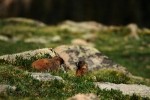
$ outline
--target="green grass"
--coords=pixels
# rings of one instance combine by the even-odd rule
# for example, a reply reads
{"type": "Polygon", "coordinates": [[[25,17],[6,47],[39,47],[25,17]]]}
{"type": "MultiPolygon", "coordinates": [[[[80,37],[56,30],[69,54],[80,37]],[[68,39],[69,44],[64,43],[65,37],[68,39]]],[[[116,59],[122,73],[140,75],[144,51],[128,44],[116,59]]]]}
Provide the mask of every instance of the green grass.
{"type": "MultiPolygon", "coordinates": [[[[29,71],[35,71],[31,69],[31,62],[22,60],[19,57],[15,65],[3,64],[1,62],[0,69],[0,84],[6,84],[13,85],[17,86],[17,91],[12,91],[8,90],[7,93],[0,94],[0,98],[9,100],[15,99],[22,99],[26,100],[31,99],[38,99],[43,100],[50,99],[56,99],[63,100],[74,95],[78,93],[94,93],[103,100],[113,100],[111,99],[118,100],[135,100],[139,99],[140,100],[145,99],[143,100],[148,100],[148,98],[142,98],[135,95],[131,96],[123,95],[120,91],[112,90],[111,91],[105,90],[101,90],[95,87],[93,83],[98,81],[101,82],[111,82],[119,84],[119,83],[123,83],[130,84],[128,83],[144,84],[150,86],[150,82],[143,80],[131,78],[123,73],[113,70],[100,70],[92,73],[88,73],[85,77],[75,77],[73,72],[69,72],[65,74],[60,72],[51,74],[62,76],[65,82],[58,81],[46,82],[40,82],[32,78],[26,73],[29,71]],[[27,68],[18,67],[20,66],[24,66],[27,68]]],[[[115,30],[113,31],[109,30],[100,32],[96,32],[97,37],[91,41],[95,44],[95,47],[110,58],[115,62],[124,66],[130,72],[134,75],[140,76],[146,78],[150,78],[150,34],[144,34],[143,32],[139,33],[140,40],[137,40],[129,36],[129,30],[123,27],[119,30],[115,30]]],[[[17,41],[11,41],[5,42],[0,39],[0,55],[10,54],[15,53],[42,48],[48,47],[49,48],[54,48],[60,45],[66,44],[70,44],[72,39],[77,38],[81,38],[86,33],[73,33],[68,30],[62,30],[57,27],[53,26],[38,27],[32,24],[28,23],[17,23],[13,24],[0,19],[0,35],[8,37],[10,40],[16,37],[21,37],[21,40],[17,41]],[[44,44],[40,43],[25,43],[24,40],[25,39],[33,37],[40,37],[44,36],[50,38],[58,34],[62,39],[57,42],[49,42],[44,44]]]]}
{"type": "Polygon", "coordinates": [[[0,47],[1,47],[0,51],[0,55],[10,54],[17,53],[29,50],[40,49],[38,48],[43,48],[46,47],[42,44],[37,43],[39,44],[36,43],[26,43],[22,41],[14,42],[10,43],[12,42],[8,42],[0,41],[0,47]]]}
{"type": "Polygon", "coordinates": [[[148,78],[150,78],[150,69],[146,67],[149,66],[150,66],[150,49],[149,45],[150,41],[150,35],[140,35],[140,40],[130,39],[130,38],[126,36],[126,37],[116,35],[113,33],[101,33],[99,36],[99,40],[98,38],[95,42],[96,44],[96,48],[97,48],[102,52],[109,57],[114,61],[126,67],[132,74],[148,78]],[[102,37],[104,36],[105,38],[102,37]]]}
{"type": "MultiPolygon", "coordinates": [[[[102,90],[96,87],[95,86],[93,82],[99,81],[103,81],[119,83],[125,83],[129,82],[130,78],[122,73],[112,70],[99,70],[98,72],[94,73],[90,73],[85,76],[81,77],[76,77],[73,72],[69,72],[65,74],[61,72],[53,73],[53,75],[58,75],[62,77],[65,81],[56,81],[58,80],[42,82],[34,79],[30,76],[30,73],[29,73],[23,69],[10,65],[0,65],[0,82],[4,84],[9,84],[17,87],[16,91],[7,90],[7,94],[2,94],[1,93],[0,98],[4,99],[3,98],[9,99],[9,98],[13,99],[17,99],[14,97],[21,98],[27,98],[27,97],[31,99],[31,98],[50,99],[56,99],[63,100],[74,95],[78,93],[94,93],[98,95],[102,100],[109,99],[115,99],[115,100],[120,98],[120,100],[130,99],[134,96],[123,95],[120,91],[114,90],[109,91],[107,90],[102,90]],[[123,81],[118,80],[123,77],[123,81]],[[96,79],[92,77],[94,76],[97,78],[96,79]],[[112,77],[113,79],[113,80],[111,79],[112,77]],[[109,74],[109,78],[108,76],[109,74]]],[[[135,96],[137,98],[139,98],[143,99],[141,97],[135,96]]]]}

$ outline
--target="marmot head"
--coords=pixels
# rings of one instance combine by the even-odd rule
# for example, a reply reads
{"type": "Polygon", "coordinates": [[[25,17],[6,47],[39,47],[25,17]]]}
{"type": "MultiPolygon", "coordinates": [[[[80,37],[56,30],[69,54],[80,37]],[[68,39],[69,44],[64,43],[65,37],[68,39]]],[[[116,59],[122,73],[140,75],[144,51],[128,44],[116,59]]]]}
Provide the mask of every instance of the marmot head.
{"type": "Polygon", "coordinates": [[[87,74],[88,68],[88,64],[84,61],[80,61],[75,65],[77,66],[76,75],[77,76],[81,76],[85,74],[86,72],[87,74]]]}
{"type": "Polygon", "coordinates": [[[58,56],[56,56],[52,58],[54,62],[55,61],[58,65],[59,63],[59,65],[64,64],[64,60],[60,57],[58,56]]]}

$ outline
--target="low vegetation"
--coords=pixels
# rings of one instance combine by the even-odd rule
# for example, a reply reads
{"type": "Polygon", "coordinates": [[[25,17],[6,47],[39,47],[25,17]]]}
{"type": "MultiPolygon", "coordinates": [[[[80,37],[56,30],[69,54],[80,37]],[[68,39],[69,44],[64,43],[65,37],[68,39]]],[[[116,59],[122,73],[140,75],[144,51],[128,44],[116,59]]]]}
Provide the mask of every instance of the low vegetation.
{"type": "MultiPolygon", "coordinates": [[[[94,73],[92,73],[92,72],[82,77],[76,77],[72,71],[71,73],[71,71],[65,74],[61,72],[53,73],[51,74],[62,76],[62,78],[66,81],[56,81],[58,80],[52,81],[40,81],[33,79],[28,71],[23,71],[25,70],[11,65],[0,65],[0,78],[1,84],[10,84],[11,86],[15,86],[17,87],[16,91],[14,91],[8,90],[7,93],[3,94],[0,95],[0,98],[5,99],[3,98],[12,99],[16,99],[16,97],[22,99],[27,99],[25,98],[32,99],[34,98],[39,99],[44,99],[48,98],[55,99],[66,99],[78,93],[94,93],[98,95],[102,100],[109,99],[123,99],[121,100],[128,99],[137,98],[142,99],[141,97],[133,95],[134,96],[123,95],[120,91],[112,90],[111,91],[105,90],[101,90],[95,86],[93,82],[101,81],[103,82],[104,81],[118,83],[129,83],[131,79],[127,76],[120,72],[119,72],[112,70],[99,70],[98,72],[94,73]],[[120,78],[123,78],[121,81],[120,78]]],[[[149,98],[144,98],[147,99],[149,98]]]]}
{"type": "MultiPolygon", "coordinates": [[[[66,81],[48,81],[44,82],[33,79],[30,75],[30,71],[36,71],[29,68],[31,68],[29,63],[21,61],[21,58],[18,58],[18,62],[14,65],[12,65],[1,62],[0,67],[0,84],[8,84],[17,87],[16,91],[9,90],[5,93],[0,94],[0,99],[22,99],[26,100],[31,99],[40,99],[45,100],[49,98],[63,100],[74,95],[78,93],[93,93],[103,100],[113,100],[111,99],[118,100],[116,99],[123,100],[129,100],[127,99],[135,100],[140,99],[148,100],[148,98],[144,98],[134,95],[133,96],[123,95],[120,91],[112,90],[110,91],[106,90],[102,90],[96,87],[93,82],[112,82],[117,84],[122,83],[131,84],[129,83],[145,84],[150,86],[150,82],[144,80],[132,78],[124,73],[109,69],[105,69],[94,72],[90,72],[86,75],[82,77],[76,77],[74,72],[69,71],[68,73],[56,72],[58,73],[51,73],[51,74],[60,76],[66,81]],[[22,68],[22,66],[26,66],[26,68],[22,68]]],[[[134,75],[139,76],[145,78],[150,78],[150,49],[149,51],[150,45],[150,35],[142,32],[138,33],[140,40],[137,40],[129,36],[129,32],[127,28],[122,28],[124,29],[113,31],[100,31],[93,33],[97,36],[93,39],[87,40],[94,44],[96,48],[109,57],[117,63],[122,65],[126,67],[128,71],[134,75]]],[[[17,23],[14,25],[6,23],[4,20],[0,22],[0,36],[7,37],[7,40],[0,39],[0,55],[10,54],[30,50],[42,48],[47,47],[53,48],[60,45],[65,44],[71,44],[71,41],[76,38],[83,38],[84,33],[73,33],[68,30],[64,30],[54,26],[45,26],[39,27],[41,26],[28,25],[27,23],[23,24],[17,23]],[[53,36],[60,36],[61,39],[58,41],[49,41],[45,43],[36,43],[34,42],[28,43],[23,40],[33,37],[48,37],[49,40],[51,40],[53,36]]]]}

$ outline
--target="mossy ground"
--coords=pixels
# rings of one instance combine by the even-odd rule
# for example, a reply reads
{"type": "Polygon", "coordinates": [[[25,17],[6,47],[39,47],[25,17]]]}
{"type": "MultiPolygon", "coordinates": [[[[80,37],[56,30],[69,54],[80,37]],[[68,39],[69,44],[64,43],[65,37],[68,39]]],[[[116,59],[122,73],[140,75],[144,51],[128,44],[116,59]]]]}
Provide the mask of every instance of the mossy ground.
{"type": "MultiPolygon", "coordinates": [[[[112,90],[110,91],[106,90],[102,90],[96,87],[95,86],[93,82],[104,82],[123,83],[138,83],[135,81],[136,82],[131,81],[134,80],[130,78],[124,74],[120,72],[112,70],[105,69],[94,72],[89,73],[86,75],[82,77],[76,77],[74,74],[74,72],[62,73],[61,71],[56,73],[51,73],[54,75],[58,75],[62,77],[65,81],[56,81],[58,80],[42,82],[34,79],[31,77],[29,72],[25,71],[23,69],[10,65],[0,65],[1,70],[0,71],[0,78],[1,84],[9,84],[12,86],[16,86],[18,90],[14,91],[8,90],[7,93],[1,94],[0,97],[2,99],[25,99],[23,100],[30,99],[40,99],[45,100],[50,99],[63,100],[74,95],[78,93],[93,93],[103,100],[109,99],[110,100],[114,99],[115,100],[117,99],[122,100],[130,99],[134,98],[134,99],[138,98],[139,99],[143,99],[148,100],[148,98],[142,98],[138,96],[134,95],[133,96],[123,95],[122,94],[120,91],[112,90]]],[[[142,84],[146,84],[145,82],[140,80],[140,81],[142,84]]]]}
{"type": "MultiPolygon", "coordinates": [[[[116,83],[140,83],[150,85],[150,83],[146,83],[145,81],[141,81],[132,79],[122,73],[111,70],[102,70],[98,72],[90,73],[83,77],[79,78],[74,76],[74,72],[70,72],[66,74],[62,74],[61,72],[57,73],[53,73],[54,75],[58,75],[62,76],[65,82],[59,82],[55,81],[51,82],[40,82],[32,78],[26,73],[28,70],[17,66],[13,66],[8,64],[0,64],[0,83],[8,84],[17,86],[17,90],[14,92],[8,90],[6,94],[1,94],[0,97],[4,99],[14,99],[18,98],[23,99],[49,99],[47,98],[56,99],[65,99],[78,93],[93,93],[97,94],[100,98],[105,100],[108,99],[112,100],[113,99],[117,100],[117,99],[121,100],[128,99],[142,99],[142,98],[134,95],[132,96],[124,96],[120,91],[110,90],[112,91],[102,90],[99,89],[94,86],[93,82],[98,81],[106,81],[116,83]]],[[[150,34],[139,33],[140,40],[132,39],[134,38],[129,37],[129,32],[125,27],[121,30],[117,31],[96,32],[97,36],[92,42],[94,43],[96,48],[109,57],[115,62],[124,66],[134,75],[140,76],[146,78],[150,78],[150,34]]],[[[23,24],[14,24],[16,25],[6,23],[6,25],[4,21],[0,21],[0,35],[6,36],[10,38],[21,36],[22,40],[16,42],[6,41],[0,41],[0,55],[15,53],[21,52],[23,51],[37,49],[47,47],[53,48],[60,45],[65,44],[70,44],[72,39],[77,38],[82,38],[83,33],[72,33],[67,30],[62,30],[56,27],[52,26],[38,27],[33,25],[23,24]],[[42,37],[42,36],[51,37],[56,35],[60,35],[62,39],[57,42],[49,42],[44,44],[40,43],[27,43],[23,41],[26,38],[37,36],[42,37]]]]}

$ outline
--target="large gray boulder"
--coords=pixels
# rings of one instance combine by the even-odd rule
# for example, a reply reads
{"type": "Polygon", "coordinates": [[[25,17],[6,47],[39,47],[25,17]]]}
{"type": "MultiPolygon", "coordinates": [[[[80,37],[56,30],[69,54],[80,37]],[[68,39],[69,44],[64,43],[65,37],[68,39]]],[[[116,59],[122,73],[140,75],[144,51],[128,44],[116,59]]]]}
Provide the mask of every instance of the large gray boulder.
{"type": "Polygon", "coordinates": [[[103,68],[114,68],[119,70],[122,71],[126,72],[125,68],[115,63],[110,59],[106,56],[101,53],[101,52],[94,48],[89,46],[85,46],[73,45],[61,45],[63,46],[59,46],[54,49],[56,53],[60,54],[59,55],[64,61],[67,67],[68,65],[69,69],[74,70],[76,69],[76,63],[81,60],[84,60],[88,65],[88,67],[89,71],[96,70],[103,68]]]}

